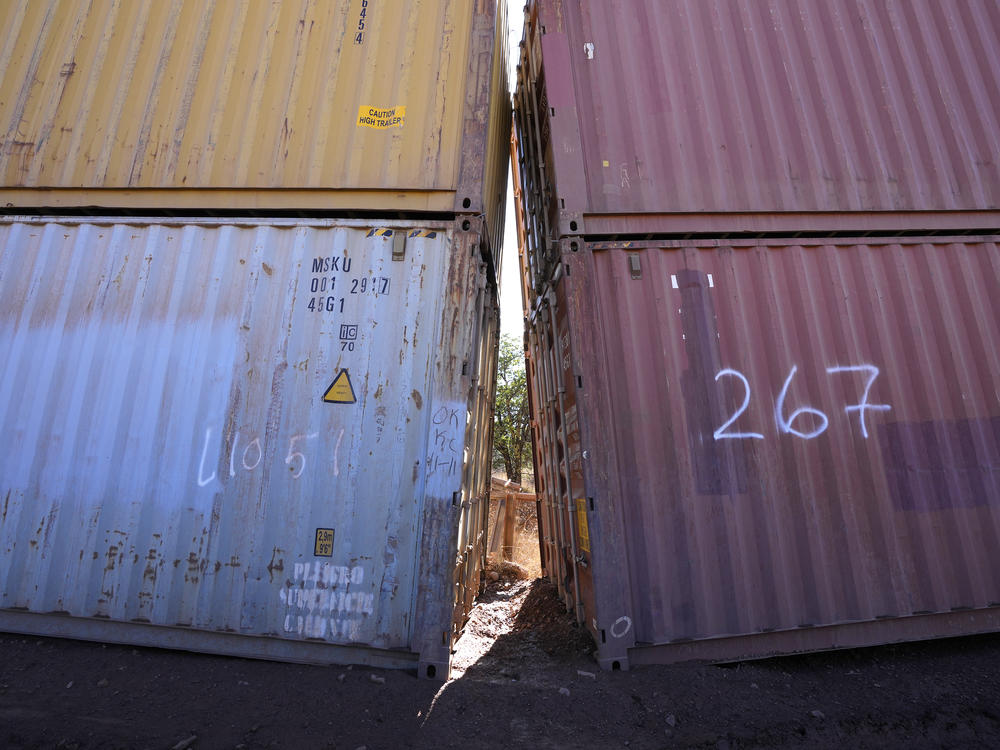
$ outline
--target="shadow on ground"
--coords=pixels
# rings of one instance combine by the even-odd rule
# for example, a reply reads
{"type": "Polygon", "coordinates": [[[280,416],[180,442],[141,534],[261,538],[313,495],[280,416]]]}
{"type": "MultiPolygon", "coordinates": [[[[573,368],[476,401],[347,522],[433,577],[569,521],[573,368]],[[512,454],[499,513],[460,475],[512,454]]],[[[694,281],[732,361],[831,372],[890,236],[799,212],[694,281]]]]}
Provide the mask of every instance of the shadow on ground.
{"type": "Polygon", "coordinates": [[[413,674],[356,667],[315,667],[0,634],[0,748],[324,748],[657,748],[672,747],[925,748],[1000,747],[1000,636],[995,635],[777,659],[725,667],[690,665],[638,668],[628,672],[599,672],[592,661],[589,638],[572,624],[548,583],[499,581],[487,591],[458,647],[454,680],[444,684],[416,679],[413,674]]]}
{"type": "Polygon", "coordinates": [[[428,726],[439,727],[463,722],[462,741],[488,747],[771,748],[1000,748],[1000,635],[989,635],[772,659],[725,666],[694,664],[636,668],[628,672],[600,672],[590,657],[590,639],[570,624],[549,583],[533,582],[511,627],[437,696],[428,726]]]}

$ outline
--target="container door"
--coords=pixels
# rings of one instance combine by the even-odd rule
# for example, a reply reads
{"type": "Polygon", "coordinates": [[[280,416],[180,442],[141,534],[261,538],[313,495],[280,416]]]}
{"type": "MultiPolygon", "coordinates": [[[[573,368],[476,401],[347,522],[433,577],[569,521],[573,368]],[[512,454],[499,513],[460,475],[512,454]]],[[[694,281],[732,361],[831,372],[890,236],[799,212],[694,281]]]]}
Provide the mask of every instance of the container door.
{"type": "Polygon", "coordinates": [[[409,645],[416,556],[431,419],[428,398],[449,243],[446,232],[331,225],[201,225],[28,223],[0,225],[0,508],[0,608],[302,640],[399,648],[409,645]]]}

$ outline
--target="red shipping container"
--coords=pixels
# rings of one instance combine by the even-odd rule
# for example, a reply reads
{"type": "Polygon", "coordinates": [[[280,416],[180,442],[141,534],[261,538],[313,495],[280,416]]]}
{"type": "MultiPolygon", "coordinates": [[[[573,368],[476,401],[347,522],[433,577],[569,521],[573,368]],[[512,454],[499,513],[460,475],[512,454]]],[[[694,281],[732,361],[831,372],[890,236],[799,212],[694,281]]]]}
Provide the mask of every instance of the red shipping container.
{"type": "Polygon", "coordinates": [[[1000,630],[1000,435],[1000,251],[1000,6],[988,0],[795,2],[791,0],[675,0],[620,2],[536,0],[528,5],[515,106],[519,234],[544,570],[595,638],[603,667],[687,659],[730,659],[1000,630]]]}

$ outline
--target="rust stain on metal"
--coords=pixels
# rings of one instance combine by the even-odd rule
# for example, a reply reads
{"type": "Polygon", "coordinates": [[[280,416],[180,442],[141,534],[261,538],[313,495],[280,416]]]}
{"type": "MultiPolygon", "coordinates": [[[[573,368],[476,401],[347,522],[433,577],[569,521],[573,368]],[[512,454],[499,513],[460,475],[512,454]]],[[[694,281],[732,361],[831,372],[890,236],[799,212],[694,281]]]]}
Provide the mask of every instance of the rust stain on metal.
{"type": "Polygon", "coordinates": [[[278,557],[283,551],[277,547],[272,550],[272,556],[266,568],[269,575],[269,580],[273,581],[275,573],[280,573],[284,571],[284,557],[278,557]]]}

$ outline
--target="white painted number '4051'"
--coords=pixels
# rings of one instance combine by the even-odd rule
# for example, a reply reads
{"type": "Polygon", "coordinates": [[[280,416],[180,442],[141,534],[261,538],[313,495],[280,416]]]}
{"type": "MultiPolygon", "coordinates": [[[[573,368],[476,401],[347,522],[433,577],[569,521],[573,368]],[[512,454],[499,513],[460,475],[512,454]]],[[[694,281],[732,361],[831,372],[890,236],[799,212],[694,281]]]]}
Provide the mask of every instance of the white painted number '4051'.
{"type": "MultiPolygon", "coordinates": [[[[829,425],[829,418],[823,411],[809,406],[800,406],[786,416],[785,404],[790,386],[797,372],[797,366],[793,366],[784,383],[775,402],[774,413],[775,424],[779,434],[789,434],[807,440],[814,439],[826,431],[829,425]],[[814,417],[812,429],[796,429],[795,421],[804,416],[814,417]]],[[[859,373],[867,376],[859,402],[845,406],[844,411],[849,417],[852,412],[857,412],[861,436],[867,440],[869,436],[866,415],[868,411],[889,411],[892,407],[887,404],[869,404],[870,391],[880,372],[878,367],[868,364],[847,366],[832,366],[825,369],[828,374],[859,373]]],[[[764,435],[758,432],[732,431],[732,427],[750,406],[751,388],[748,378],[738,370],[726,368],[719,371],[714,378],[717,383],[724,377],[738,378],[744,388],[744,397],[740,406],[713,434],[714,440],[735,439],[764,439],[764,435]]]]}

